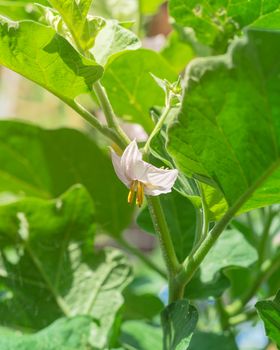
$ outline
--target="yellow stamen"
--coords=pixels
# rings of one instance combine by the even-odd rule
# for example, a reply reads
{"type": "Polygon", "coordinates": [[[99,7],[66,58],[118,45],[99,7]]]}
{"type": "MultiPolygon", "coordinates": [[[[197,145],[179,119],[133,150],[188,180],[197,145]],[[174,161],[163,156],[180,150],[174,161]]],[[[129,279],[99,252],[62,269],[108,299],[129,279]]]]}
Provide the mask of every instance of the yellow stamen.
{"type": "Polygon", "coordinates": [[[136,203],[139,207],[139,209],[142,205],[144,200],[144,187],[143,183],[142,183],[138,181],[137,186],[137,190],[136,203]]]}
{"type": "Polygon", "coordinates": [[[132,181],[131,183],[130,190],[128,196],[128,203],[131,204],[132,204],[133,201],[135,196],[135,188],[137,181],[132,181]]]}

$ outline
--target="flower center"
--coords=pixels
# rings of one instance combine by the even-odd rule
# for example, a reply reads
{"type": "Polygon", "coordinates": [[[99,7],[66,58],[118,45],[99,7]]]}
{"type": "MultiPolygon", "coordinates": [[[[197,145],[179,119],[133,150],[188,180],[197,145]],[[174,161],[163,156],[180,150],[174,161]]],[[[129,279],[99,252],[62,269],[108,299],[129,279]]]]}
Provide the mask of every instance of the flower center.
{"type": "Polygon", "coordinates": [[[130,189],[128,196],[128,202],[130,205],[134,201],[135,195],[136,192],[136,205],[138,205],[139,209],[142,205],[144,200],[144,184],[141,182],[137,180],[134,180],[131,182],[130,189]]]}

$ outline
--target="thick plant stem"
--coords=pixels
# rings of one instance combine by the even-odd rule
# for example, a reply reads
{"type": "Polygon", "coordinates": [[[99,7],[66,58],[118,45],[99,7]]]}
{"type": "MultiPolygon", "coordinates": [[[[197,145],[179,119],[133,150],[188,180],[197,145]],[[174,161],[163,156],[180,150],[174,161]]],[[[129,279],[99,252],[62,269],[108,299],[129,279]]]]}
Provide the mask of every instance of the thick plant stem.
{"type": "Polygon", "coordinates": [[[127,145],[130,141],[128,137],[121,128],[117,120],[110,102],[107,95],[106,91],[99,81],[98,81],[93,84],[93,88],[97,96],[98,100],[106,118],[108,125],[108,127],[116,131],[116,132],[123,143],[127,145]]]}
{"type": "Polygon", "coordinates": [[[159,267],[145,255],[137,248],[128,243],[127,241],[122,238],[118,238],[117,241],[122,247],[130,253],[136,256],[142,261],[149,267],[156,272],[162,277],[166,279],[167,276],[165,271],[164,271],[159,267]]]}
{"type": "Polygon", "coordinates": [[[159,197],[153,197],[149,196],[147,199],[150,212],[154,226],[156,232],[158,236],[161,249],[168,273],[169,291],[169,303],[182,298],[184,289],[182,285],[177,282],[176,275],[181,267],[179,263],[175,252],[174,247],[161,205],[159,197]]]}

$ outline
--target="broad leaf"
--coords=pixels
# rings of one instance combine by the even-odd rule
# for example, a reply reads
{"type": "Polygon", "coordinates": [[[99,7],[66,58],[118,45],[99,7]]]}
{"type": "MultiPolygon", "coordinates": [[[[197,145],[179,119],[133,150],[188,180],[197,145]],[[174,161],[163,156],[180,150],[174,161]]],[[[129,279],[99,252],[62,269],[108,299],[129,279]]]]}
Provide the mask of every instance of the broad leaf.
{"type": "Polygon", "coordinates": [[[168,64],[158,53],[144,49],[134,51],[128,51],[116,57],[106,68],[102,81],[106,89],[111,102],[118,116],[122,117],[128,120],[141,124],[146,130],[150,131],[153,127],[153,121],[149,114],[150,108],[156,105],[164,106],[165,100],[164,93],[154,80],[150,73],[152,73],[159,78],[174,82],[177,78],[176,74],[168,64]]]}
{"type": "Polygon", "coordinates": [[[218,334],[205,332],[195,332],[193,336],[189,347],[188,350],[208,350],[212,349],[219,350],[238,350],[238,349],[233,336],[229,335],[218,334]]]}
{"type": "Polygon", "coordinates": [[[42,86],[66,102],[72,104],[74,99],[79,95],[85,93],[89,93],[92,89],[92,84],[101,77],[103,70],[97,63],[82,56],[72,47],[68,41],[56,33],[54,29],[31,21],[12,22],[0,16],[0,64],[5,66],[42,86]]]}
{"type": "Polygon", "coordinates": [[[195,55],[192,47],[182,40],[181,39],[179,33],[173,30],[169,36],[166,44],[164,48],[162,49],[161,54],[171,66],[175,69],[178,74],[182,72],[190,61],[195,55]]]}
{"type": "Polygon", "coordinates": [[[203,0],[199,2],[192,0],[188,1],[184,0],[170,0],[170,10],[171,16],[175,19],[177,24],[193,28],[199,40],[204,43],[213,47],[219,51],[224,51],[227,46],[229,40],[244,27],[250,24],[259,26],[264,28],[269,27],[271,20],[274,24],[274,28],[280,24],[280,17],[279,12],[280,4],[280,0],[270,1],[264,1],[260,0],[248,1],[247,0],[237,1],[224,0],[214,1],[203,0]]]}
{"type": "Polygon", "coordinates": [[[63,318],[56,321],[48,327],[34,334],[28,335],[21,335],[17,332],[8,332],[3,329],[0,329],[0,349],[13,350],[17,349],[24,350],[58,350],[56,349],[65,350],[73,350],[77,349],[82,350],[89,350],[89,337],[91,328],[93,321],[91,317],[85,316],[78,316],[73,318],[63,318]]]}
{"type": "Polygon", "coordinates": [[[162,350],[162,331],[160,327],[153,326],[139,321],[128,321],[123,323],[122,328],[121,343],[125,346],[129,346],[128,349],[135,350],[151,350],[149,349],[158,350],[162,350]]]}
{"type": "Polygon", "coordinates": [[[189,345],[195,328],[198,320],[198,314],[196,309],[186,300],[180,300],[167,306],[161,315],[162,324],[164,337],[164,343],[163,350],[187,350],[189,345]]]}
{"type": "Polygon", "coordinates": [[[242,234],[237,231],[233,230],[226,230],[221,236],[212,249],[205,258],[201,265],[201,279],[203,283],[211,282],[214,278],[216,273],[222,269],[228,267],[237,266],[244,267],[248,267],[258,260],[258,256],[257,251],[248,243],[242,234]]]}
{"type": "Polygon", "coordinates": [[[0,281],[2,291],[0,302],[1,324],[9,327],[20,328],[40,329],[48,325],[59,317],[81,315],[90,315],[94,317],[95,321],[91,328],[90,343],[99,349],[103,349],[108,343],[116,315],[123,302],[120,292],[127,284],[130,273],[130,269],[121,253],[115,250],[107,250],[98,254],[93,252],[93,226],[94,214],[90,196],[82,187],[75,187],[60,198],[48,201],[34,198],[26,198],[15,201],[9,204],[0,206],[0,233],[1,247],[0,264],[1,268],[0,281]]]}
{"type": "Polygon", "coordinates": [[[106,24],[104,28],[100,32],[97,36],[95,42],[94,46],[91,51],[91,52],[98,63],[102,65],[105,65],[110,57],[119,53],[126,50],[134,50],[140,48],[141,42],[133,32],[123,27],[118,21],[112,20],[106,20],[106,24]]]}
{"type": "Polygon", "coordinates": [[[178,123],[171,128],[169,133],[170,141],[168,149],[173,156],[178,166],[186,175],[193,176],[218,188],[224,195],[228,205],[236,211],[243,205],[242,211],[248,210],[280,202],[280,197],[278,189],[280,181],[280,135],[279,116],[280,106],[278,97],[280,93],[280,86],[277,78],[280,73],[280,52],[278,48],[280,44],[280,32],[249,30],[246,40],[242,39],[236,41],[227,55],[214,58],[209,58],[194,60],[188,74],[189,78],[178,123]]]}
{"type": "Polygon", "coordinates": [[[9,121],[0,121],[0,192],[10,192],[48,198],[59,195],[74,184],[81,183],[87,188],[94,201],[96,209],[96,220],[103,230],[113,235],[119,235],[123,229],[127,227],[131,219],[132,210],[126,203],[127,192],[116,176],[109,158],[95,144],[88,136],[78,131],[69,129],[45,130],[33,125],[9,121]]]}
{"type": "Polygon", "coordinates": [[[278,292],[278,293],[274,300],[266,301],[259,301],[256,305],[257,310],[265,325],[266,333],[269,338],[278,345],[279,348],[280,344],[280,292],[278,292]]]}
{"type": "MultiPolygon", "coordinates": [[[[172,239],[175,249],[179,261],[183,261],[190,252],[192,248],[195,234],[196,213],[194,208],[190,201],[175,191],[161,197],[161,202],[165,216],[167,222],[170,230],[172,239]]],[[[139,226],[148,232],[155,234],[154,228],[147,206],[139,215],[137,219],[139,226]]]]}

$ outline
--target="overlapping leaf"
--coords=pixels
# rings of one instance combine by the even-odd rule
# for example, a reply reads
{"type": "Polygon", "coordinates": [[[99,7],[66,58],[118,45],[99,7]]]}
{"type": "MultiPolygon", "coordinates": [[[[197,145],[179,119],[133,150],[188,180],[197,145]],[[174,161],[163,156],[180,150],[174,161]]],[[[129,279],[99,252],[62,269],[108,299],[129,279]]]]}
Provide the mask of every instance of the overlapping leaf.
{"type": "Polygon", "coordinates": [[[194,306],[190,305],[187,300],[179,300],[167,306],[161,315],[164,339],[163,348],[165,350],[187,350],[189,346],[195,328],[198,320],[198,315],[197,311],[194,306]]]}
{"type": "Polygon", "coordinates": [[[97,63],[82,56],[72,47],[68,41],[56,33],[54,29],[35,22],[29,21],[13,22],[0,16],[0,64],[5,66],[42,86],[63,100],[71,104],[74,99],[79,95],[92,91],[92,84],[101,77],[103,70],[97,63]]]}
{"type": "Polygon", "coordinates": [[[243,204],[242,211],[248,210],[279,202],[280,198],[278,189],[280,181],[280,133],[279,120],[280,106],[278,97],[280,92],[278,77],[280,73],[280,53],[278,49],[280,42],[280,32],[249,30],[246,40],[241,39],[235,43],[227,55],[214,58],[207,58],[194,61],[188,73],[189,78],[178,123],[169,132],[170,142],[168,147],[179,167],[185,174],[193,176],[217,187],[223,193],[228,204],[238,210],[243,204]]]}
{"type": "Polygon", "coordinates": [[[205,44],[212,46],[220,52],[225,50],[229,40],[245,26],[252,25],[264,28],[271,28],[272,23],[274,28],[279,27],[280,21],[280,4],[279,0],[271,1],[256,0],[252,1],[243,0],[239,1],[222,0],[218,1],[211,1],[203,0],[198,2],[194,0],[189,1],[181,0],[170,0],[170,10],[171,16],[175,19],[177,24],[193,28],[199,40],[205,44]]]}
{"type": "Polygon", "coordinates": [[[93,231],[94,213],[90,196],[81,186],[74,188],[58,199],[48,201],[34,198],[25,198],[0,206],[0,238],[1,242],[0,269],[0,279],[2,292],[0,302],[1,324],[9,327],[22,328],[40,329],[48,325],[59,317],[81,315],[91,315],[95,321],[91,328],[90,342],[98,349],[102,349],[108,344],[110,333],[115,321],[116,314],[123,302],[120,292],[126,285],[131,271],[120,251],[110,250],[98,253],[93,253],[93,231]]]}
{"type": "Polygon", "coordinates": [[[76,183],[82,183],[87,189],[91,195],[96,208],[96,221],[104,231],[117,235],[129,224],[132,211],[126,202],[127,193],[125,187],[120,183],[115,174],[110,160],[104,152],[100,150],[88,136],[78,131],[69,129],[45,130],[33,125],[9,121],[0,121],[0,192],[9,192],[46,198],[51,198],[60,194],[76,183]]]}
{"type": "Polygon", "coordinates": [[[141,124],[146,130],[150,131],[153,127],[153,123],[149,113],[151,107],[156,105],[160,106],[164,106],[164,93],[156,83],[150,73],[160,78],[165,79],[172,82],[177,80],[176,74],[164,59],[158,53],[144,49],[135,51],[128,51],[115,58],[106,68],[102,81],[107,90],[111,102],[117,115],[131,121],[141,124]]]}
{"type": "Polygon", "coordinates": [[[0,348],[7,350],[16,350],[14,349],[29,350],[31,349],[36,350],[75,350],[73,349],[85,350],[89,350],[89,342],[90,332],[93,321],[91,317],[87,316],[78,316],[73,318],[63,318],[56,321],[48,327],[34,334],[25,335],[21,335],[15,332],[9,332],[3,329],[0,330],[0,348]]]}
{"type": "Polygon", "coordinates": [[[257,310],[265,325],[266,332],[268,337],[274,342],[276,343],[279,348],[280,344],[280,293],[279,291],[274,300],[263,301],[259,301],[256,305],[257,310]]]}

